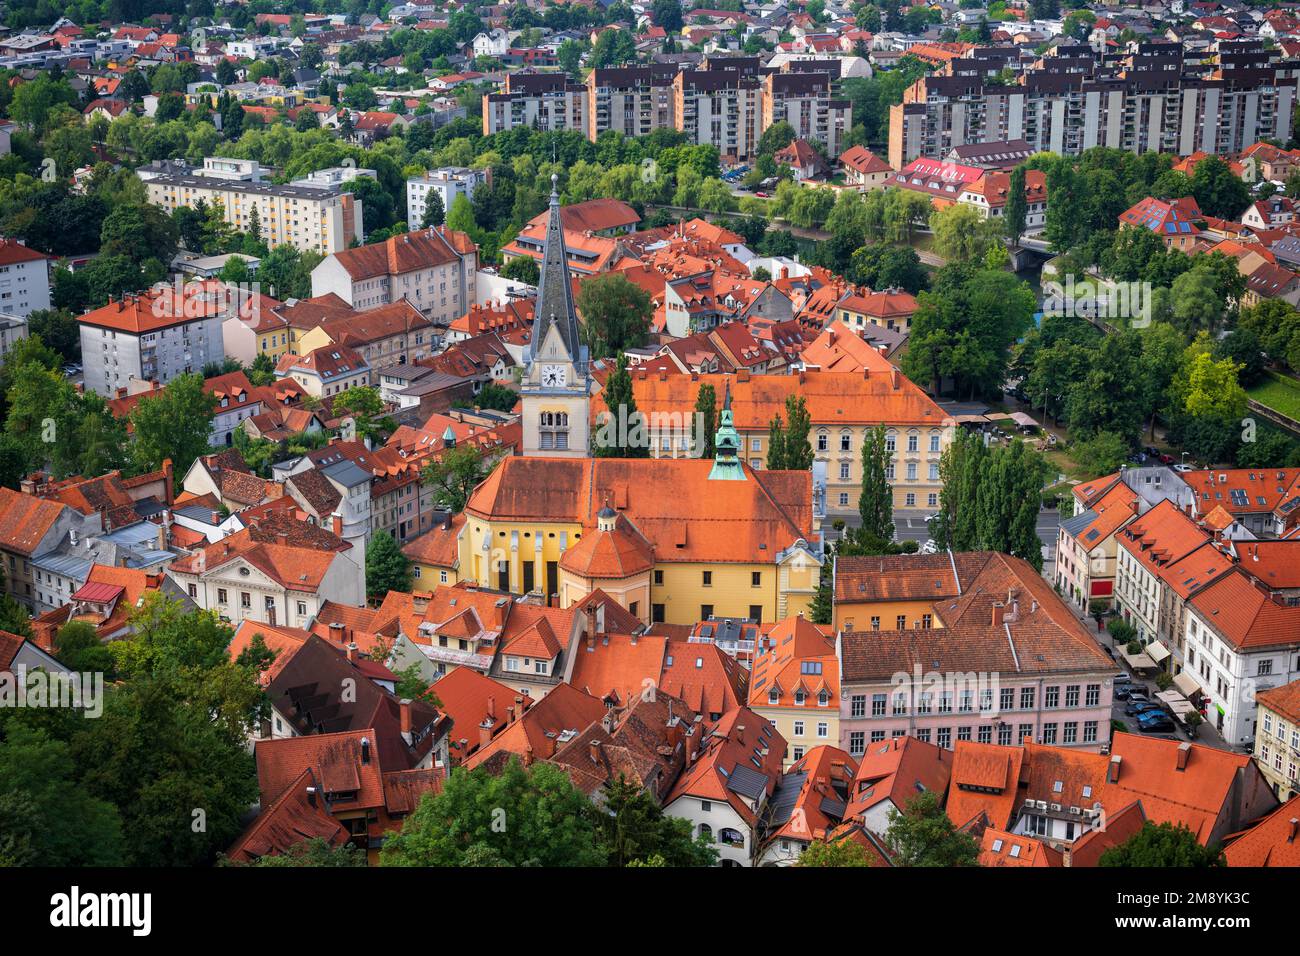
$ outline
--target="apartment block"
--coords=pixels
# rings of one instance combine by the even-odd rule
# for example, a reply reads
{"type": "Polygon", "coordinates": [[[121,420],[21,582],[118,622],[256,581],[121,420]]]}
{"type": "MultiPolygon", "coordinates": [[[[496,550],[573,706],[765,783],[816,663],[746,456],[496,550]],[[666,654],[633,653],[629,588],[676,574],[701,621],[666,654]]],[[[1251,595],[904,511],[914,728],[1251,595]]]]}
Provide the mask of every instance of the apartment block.
{"type": "Polygon", "coordinates": [[[627,137],[645,136],[656,129],[675,127],[673,81],[679,69],[673,64],[652,64],[646,65],[592,70],[587,78],[586,91],[588,106],[586,136],[594,142],[604,131],[614,130],[627,137]]]}
{"type": "Polygon", "coordinates": [[[478,170],[459,167],[445,167],[428,171],[407,180],[407,225],[415,229],[423,223],[430,195],[438,195],[442,202],[444,212],[449,211],[456,197],[461,194],[471,199],[477,187],[489,182],[490,170],[478,170]]]}
{"type": "MultiPolygon", "coordinates": [[[[835,97],[835,75],[827,72],[796,71],[787,73],[773,73],[763,77],[761,90],[762,130],[782,121],[789,123],[798,138],[822,143],[830,156],[838,156],[843,149],[846,136],[852,124],[851,102],[835,97]]],[[[789,64],[804,67],[816,64],[815,60],[789,64]]]]}
{"type": "Polygon", "coordinates": [[[756,75],[737,70],[690,70],[678,73],[673,82],[673,107],[677,130],[685,133],[692,144],[716,146],[724,161],[736,161],[753,156],[762,132],[762,106],[760,81],[756,75]]]}
{"type": "Polygon", "coordinates": [[[206,364],[224,361],[222,321],[225,314],[223,306],[202,295],[179,293],[169,287],[135,295],[126,295],[79,317],[85,389],[110,398],[133,379],[166,383],[181,374],[200,371],[206,364]]]}
{"type": "Polygon", "coordinates": [[[172,213],[179,207],[192,207],[201,201],[210,206],[220,204],[226,222],[239,232],[251,231],[255,211],[258,230],[269,246],[290,245],[300,250],[327,255],[347,249],[353,240],[363,240],[362,202],[338,185],[275,184],[263,179],[263,171],[256,161],[208,157],[200,169],[180,161],[157,161],[136,171],[145,183],[149,201],[172,213]]]}
{"type": "Polygon", "coordinates": [[[1236,153],[1261,139],[1288,140],[1297,90],[1295,71],[1257,40],[1223,40],[1215,43],[1200,61],[1188,58],[1180,44],[1161,41],[1137,44],[1130,52],[1100,57],[1085,45],[1061,45],[1008,84],[1000,77],[1006,51],[975,49],[969,56],[952,60],[938,73],[919,79],[891,109],[889,162],[897,170],[921,156],[938,157],[967,144],[1024,139],[1033,150],[1073,155],[1098,145],[1135,152],[1162,151],[1188,155],[1198,150],[1222,155],[1236,153]]]}
{"type": "Polygon", "coordinates": [[[568,130],[585,131],[586,125],[587,87],[570,80],[564,73],[507,73],[504,91],[487,95],[483,103],[483,127],[485,136],[522,126],[545,131],[568,130]]]}

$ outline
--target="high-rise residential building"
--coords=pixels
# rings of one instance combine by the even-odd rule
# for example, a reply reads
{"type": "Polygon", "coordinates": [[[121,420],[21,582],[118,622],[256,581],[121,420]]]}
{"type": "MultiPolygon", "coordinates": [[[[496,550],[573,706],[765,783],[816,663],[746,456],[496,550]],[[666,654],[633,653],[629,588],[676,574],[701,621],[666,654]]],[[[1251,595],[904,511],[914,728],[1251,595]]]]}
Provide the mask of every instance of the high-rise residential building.
{"type": "Polygon", "coordinates": [[[716,146],[724,161],[738,161],[751,157],[756,150],[763,129],[760,80],[757,75],[740,70],[689,70],[678,73],[673,82],[674,113],[676,128],[685,133],[692,144],[716,146]]]}
{"type": "Polygon", "coordinates": [[[852,123],[851,103],[836,96],[837,74],[806,69],[817,65],[819,61],[794,61],[787,65],[795,69],[790,72],[770,73],[763,77],[761,88],[761,130],[783,121],[790,125],[798,138],[823,144],[829,156],[839,156],[852,123]]]}
{"type": "Polygon", "coordinates": [[[674,64],[651,64],[638,66],[593,69],[588,76],[586,86],[588,108],[586,112],[588,139],[595,141],[601,133],[611,129],[629,137],[649,135],[654,129],[675,127],[673,82],[679,68],[674,64]]]}
{"type": "Polygon", "coordinates": [[[1161,151],[1187,155],[1198,152],[1233,154],[1262,139],[1288,140],[1297,90],[1297,72],[1258,40],[1220,40],[1196,60],[1177,43],[1158,41],[1133,44],[1125,52],[1100,57],[1087,45],[1060,45],[1008,83],[1006,49],[974,49],[969,56],[952,60],[939,72],[918,80],[890,112],[889,162],[896,170],[920,157],[943,157],[957,146],[1022,139],[1034,150],[1073,155],[1098,145],[1136,152],[1161,151]]]}
{"type": "Polygon", "coordinates": [[[483,103],[483,131],[487,135],[522,126],[544,131],[569,130],[585,131],[587,88],[571,80],[565,73],[507,73],[504,92],[488,94],[483,103]]]}

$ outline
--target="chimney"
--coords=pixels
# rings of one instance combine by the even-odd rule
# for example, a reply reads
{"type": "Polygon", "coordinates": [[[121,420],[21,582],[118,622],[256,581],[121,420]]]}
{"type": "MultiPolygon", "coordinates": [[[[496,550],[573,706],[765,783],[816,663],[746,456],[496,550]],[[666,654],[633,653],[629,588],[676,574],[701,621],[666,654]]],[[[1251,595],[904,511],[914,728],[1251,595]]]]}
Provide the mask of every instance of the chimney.
{"type": "Polygon", "coordinates": [[[479,745],[480,749],[485,748],[490,744],[493,736],[493,731],[494,723],[486,718],[479,724],[479,730],[480,734],[479,741],[479,745]]]}
{"type": "Polygon", "coordinates": [[[1005,617],[1005,605],[1000,602],[994,602],[992,609],[992,626],[997,627],[1003,625],[1005,617]]]}
{"type": "Polygon", "coordinates": [[[315,786],[308,786],[306,789],[307,800],[312,807],[316,807],[316,795],[317,791],[315,786]]]}
{"type": "Polygon", "coordinates": [[[1118,754],[1111,755],[1107,779],[1110,784],[1118,783],[1122,761],[1122,756],[1118,754]]]}
{"type": "Polygon", "coordinates": [[[405,698],[400,701],[399,707],[400,711],[400,730],[403,735],[409,737],[412,731],[412,699],[405,698]]]}
{"type": "Polygon", "coordinates": [[[601,749],[601,745],[599,740],[592,740],[590,744],[590,754],[592,762],[598,764],[600,763],[601,749]]]}
{"type": "Polygon", "coordinates": [[[361,754],[361,761],[362,765],[369,765],[370,761],[370,742],[368,737],[362,737],[360,742],[361,754]]]}
{"type": "Polygon", "coordinates": [[[534,758],[533,749],[531,742],[525,746],[525,749],[523,763],[526,768],[532,766],[534,758]]]}
{"type": "Polygon", "coordinates": [[[354,642],[350,642],[346,647],[346,654],[349,662],[356,663],[358,656],[358,645],[354,642]]]}
{"type": "Polygon", "coordinates": [[[507,706],[507,724],[512,724],[515,719],[515,709],[514,704],[507,706]]]}
{"type": "Polygon", "coordinates": [[[1178,746],[1177,755],[1176,770],[1183,773],[1186,769],[1191,749],[1191,743],[1184,741],[1178,746]]]}
{"type": "Polygon", "coordinates": [[[900,371],[896,368],[892,368],[890,373],[891,377],[891,388],[897,391],[900,387],[900,371]]]}
{"type": "Polygon", "coordinates": [[[1288,835],[1285,842],[1291,843],[1295,843],[1297,838],[1298,831],[1300,831],[1300,820],[1292,816],[1289,821],[1288,835]]]}
{"type": "Polygon", "coordinates": [[[495,699],[494,695],[490,695],[487,700],[486,719],[490,720],[494,725],[496,722],[495,699]]]}

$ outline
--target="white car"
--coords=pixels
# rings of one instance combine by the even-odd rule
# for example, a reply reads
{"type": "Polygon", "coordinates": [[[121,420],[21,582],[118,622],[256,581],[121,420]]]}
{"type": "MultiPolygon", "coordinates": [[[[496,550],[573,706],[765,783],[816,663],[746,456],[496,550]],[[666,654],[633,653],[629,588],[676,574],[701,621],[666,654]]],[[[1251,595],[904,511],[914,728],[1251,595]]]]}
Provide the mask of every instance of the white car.
{"type": "Polygon", "coordinates": [[[927,539],[921,546],[919,549],[919,553],[924,554],[936,554],[939,550],[936,543],[933,539],[927,539]]]}

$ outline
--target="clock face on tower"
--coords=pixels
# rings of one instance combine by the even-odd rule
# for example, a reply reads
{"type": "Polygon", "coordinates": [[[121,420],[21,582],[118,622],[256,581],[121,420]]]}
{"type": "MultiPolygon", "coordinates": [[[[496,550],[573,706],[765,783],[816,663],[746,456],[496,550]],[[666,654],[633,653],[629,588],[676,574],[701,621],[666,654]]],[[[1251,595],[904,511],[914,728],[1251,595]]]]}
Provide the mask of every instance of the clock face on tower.
{"type": "Polygon", "coordinates": [[[544,387],[565,387],[567,376],[567,370],[565,366],[561,365],[549,365],[542,365],[541,376],[541,382],[544,387]]]}

